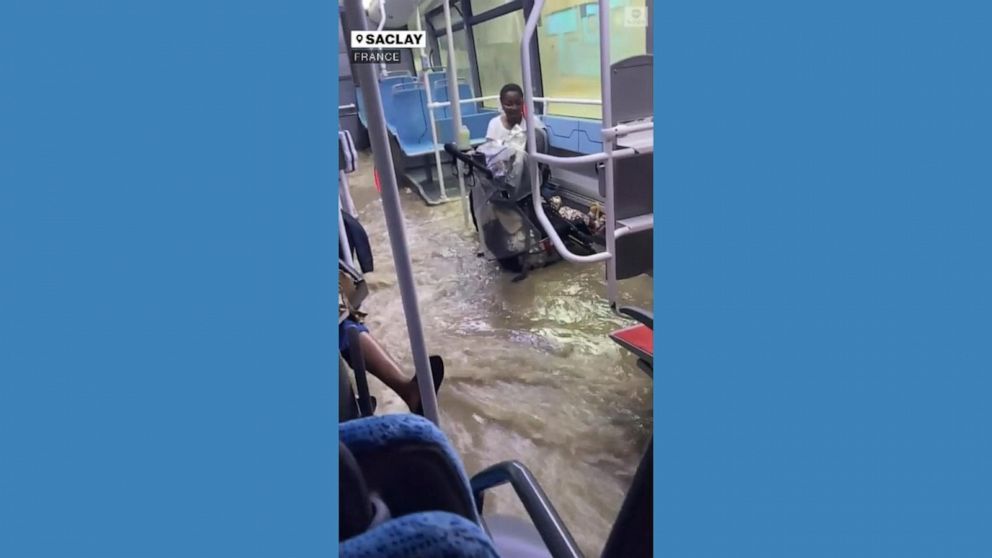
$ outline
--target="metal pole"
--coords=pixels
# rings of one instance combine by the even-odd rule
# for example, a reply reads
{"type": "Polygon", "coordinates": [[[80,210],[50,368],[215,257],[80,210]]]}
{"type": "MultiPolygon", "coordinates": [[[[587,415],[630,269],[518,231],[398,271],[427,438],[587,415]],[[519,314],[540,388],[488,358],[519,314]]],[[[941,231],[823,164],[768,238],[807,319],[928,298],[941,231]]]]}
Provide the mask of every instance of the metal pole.
{"type": "MultiPolygon", "coordinates": [[[[607,158],[604,164],[604,178],[606,194],[605,206],[606,218],[606,252],[612,256],[606,260],[607,272],[607,297],[611,307],[615,308],[618,300],[618,288],[616,274],[615,200],[614,199],[614,163],[612,155],[615,138],[604,138],[603,145],[607,158]]],[[[610,27],[611,17],[609,0],[599,0],[600,55],[602,114],[603,127],[614,127],[612,116],[612,90],[610,44],[610,27]]]]}
{"type": "Polygon", "coordinates": [[[342,257],[344,261],[350,268],[355,269],[355,266],[352,258],[350,245],[347,236],[346,228],[341,207],[339,206],[339,231],[340,247],[343,253],[342,257]]]}
{"type": "MultiPolygon", "coordinates": [[[[411,262],[408,251],[403,217],[380,95],[373,66],[358,64],[355,69],[366,107],[375,167],[379,172],[384,214],[400,290],[409,339],[425,417],[439,425],[439,419],[436,398],[420,316],[411,262]]],[[[344,0],[345,13],[351,29],[362,31],[368,28],[361,0],[344,0]]]]}
{"type": "MultiPolygon", "coordinates": [[[[462,145],[460,139],[462,124],[461,110],[457,82],[457,70],[449,1],[443,0],[443,10],[445,18],[446,34],[448,45],[448,79],[449,99],[451,103],[453,131],[456,145],[460,148],[466,148],[467,146],[462,145]]],[[[467,197],[465,192],[464,177],[462,171],[461,162],[456,160],[456,168],[458,172],[459,194],[460,193],[464,227],[468,228],[469,222],[467,197]]]]}
{"type": "Polygon", "coordinates": [[[344,170],[340,170],[339,173],[340,195],[343,207],[347,213],[354,217],[357,217],[357,211],[350,193],[350,183],[344,170]]]}
{"type": "MultiPolygon", "coordinates": [[[[380,21],[376,30],[381,32],[384,29],[386,17],[385,6],[385,0],[379,0],[380,14],[380,21]]],[[[387,67],[384,61],[383,63],[380,64],[381,75],[386,77],[387,73],[387,67]]],[[[383,47],[379,47],[380,53],[383,47]]]]}
{"type": "MultiPolygon", "coordinates": [[[[434,156],[440,189],[440,195],[442,200],[447,200],[443,169],[438,141],[437,126],[435,121],[431,88],[427,67],[429,63],[423,53],[421,57],[422,63],[422,71],[431,131],[434,150],[434,156]]],[[[423,31],[421,21],[422,15],[418,4],[416,13],[417,27],[417,31],[423,31]]]]}

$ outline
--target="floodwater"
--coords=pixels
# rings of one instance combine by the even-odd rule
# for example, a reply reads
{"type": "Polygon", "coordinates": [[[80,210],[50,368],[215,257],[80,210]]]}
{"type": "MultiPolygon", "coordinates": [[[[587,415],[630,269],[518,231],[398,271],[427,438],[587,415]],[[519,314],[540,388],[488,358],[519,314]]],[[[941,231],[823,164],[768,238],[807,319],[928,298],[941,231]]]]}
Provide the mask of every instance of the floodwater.
{"type": "MultiPolygon", "coordinates": [[[[652,431],[652,380],[636,366],[636,359],[608,338],[610,332],[633,323],[613,315],[605,298],[605,264],[574,265],[564,261],[534,272],[517,284],[493,262],[477,256],[480,244],[471,224],[465,227],[460,202],[428,207],[416,193],[400,188],[405,224],[428,353],[443,356],[447,372],[438,397],[441,427],[460,453],[470,476],[488,466],[506,460],[518,460],[532,471],[587,557],[599,556],[652,431]]],[[[360,153],[359,170],[348,177],[359,219],[370,234],[376,269],[365,277],[371,292],[362,307],[370,331],[412,376],[412,357],[381,202],[373,184],[371,153],[360,153]]],[[[510,487],[504,485],[487,497],[485,514],[496,513],[527,518],[510,487]]],[[[652,292],[650,276],[621,282],[622,302],[651,309],[652,292]]],[[[378,413],[409,412],[402,400],[370,375],[370,389],[379,401],[378,413]]]]}

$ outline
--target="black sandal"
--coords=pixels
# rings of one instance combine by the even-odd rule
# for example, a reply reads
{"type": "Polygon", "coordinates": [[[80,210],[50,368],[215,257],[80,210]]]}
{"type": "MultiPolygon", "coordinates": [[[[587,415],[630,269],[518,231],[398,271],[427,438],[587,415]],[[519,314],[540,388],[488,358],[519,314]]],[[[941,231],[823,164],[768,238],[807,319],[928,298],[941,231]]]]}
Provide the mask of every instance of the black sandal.
{"type": "MultiPolygon", "coordinates": [[[[429,358],[429,362],[434,385],[435,395],[437,394],[444,378],[444,363],[441,357],[437,355],[431,355],[429,358]]],[[[423,405],[422,402],[411,412],[418,415],[423,416],[423,405]]],[[[416,377],[413,381],[416,382],[416,377]]]]}

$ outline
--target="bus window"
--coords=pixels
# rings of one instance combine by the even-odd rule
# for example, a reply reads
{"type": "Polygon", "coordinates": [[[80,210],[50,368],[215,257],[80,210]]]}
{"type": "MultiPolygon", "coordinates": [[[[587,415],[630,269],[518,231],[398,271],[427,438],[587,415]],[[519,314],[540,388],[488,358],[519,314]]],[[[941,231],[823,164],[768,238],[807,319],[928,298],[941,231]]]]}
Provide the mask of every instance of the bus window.
{"type": "MultiPolygon", "coordinates": [[[[452,33],[455,46],[455,52],[456,66],[459,80],[464,80],[468,83],[471,83],[472,78],[470,70],[468,51],[465,31],[462,29],[452,33]]],[[[440,55],[440,63],[442,67],[447,68],[449,62],[448,57],[448,53],[447,36],[442,25],[438,38],[438,48],[440,55]]]]}
{"type": "MultiPolygon", "coordinates": [[[[497,95],[504,84],[511,83],[522,84],[522,77],[520,51],[520,40],[523,32],[524,20],[521,10],[518,10],[494,19],[473,26],[473,30],[481,89],[480,96],[497,95]]],[[[499,108],[498,100],[484,101],[484,107],[499,108]]]]}
{"type": "Polygon", "coordinates": [[[474,16],[480,16],[491,10],[511,2],[513,0],[472,0],[471,5],[474,16]]]}
{"type": "MultiPolygon", "coordinates": [[[[549,97],[587,99],[601,99],[599,56],[599,23],[598,4],[583,0],[548,0],[542,11],[541,24],[538,28],[538,42],[543,86],[545,95],[549,97]]],[[[625,20],[625,15],[629,8],[646,8],[646,0],[610,0],[611,62],[646,53],[647,28],[629,26],[625,20]]],[[[599,106],[551,103],[549,114],[600,119],[602,114],[599,106]]]]}

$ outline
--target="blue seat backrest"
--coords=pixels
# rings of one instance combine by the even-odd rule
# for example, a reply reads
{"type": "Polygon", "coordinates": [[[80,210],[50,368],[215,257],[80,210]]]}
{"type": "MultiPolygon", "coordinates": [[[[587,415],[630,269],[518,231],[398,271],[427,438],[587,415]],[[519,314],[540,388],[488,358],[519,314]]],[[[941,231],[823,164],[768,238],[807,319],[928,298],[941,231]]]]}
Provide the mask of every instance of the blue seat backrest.
{"type": "MultiPolygon", "coordinates": [[[[345,475],[342,479],[367,484],[348,487],[352,496],[377,495],[393,517],[343,541],[340,546],[340,557],[424,558],[436,556],[452,557],[499,558],[493,542],[480,525],[480,519],[467,474],[457,453],[443,432],[428,420],[413,414],[395,414],[357,419],[339,424],[339,441],[352,457],[350,471],[359,470],[359,475],[345,475]]],[[[362,502],[364,498],[356,497],[346,501],[362,502]]]]}
{"type": "Polygon", "coordinates": [[[549,141],[552,147],[563,149],[575,152],[579,152],[579,142],[578,123],[576,119],[566,117],[546,115],[543,119],[548,132],[549,141]]]}
{"type": "MultiPolygon", "coordinates": [[[[459,84],[458,90],[459,92],[459,98],[463,100],[466,99],[473,98],[474,96],[470,87],[468,84],[459,84]]],[[[463,115],[478,113],[478,103],[472,102],[474,103],[465,103],[461,104],[463,115]]]]}
{"type": "Polygon", "coordinates": [[[387,505],[393,514],[438,511],[445,511],[459,515],[475,523],[480,521],[479,513],[464,466],[446,436],[428,420],[413,414],[396,414],[361,418],[339,424],[339,439],[352,454],[360,468],[369,492],[377,494],[387,505]],[[417,482],[411,483],[410,476],[416,474],[417,482]]]}
{"type": "MultiPolygon", "coordinates": [[[[498,113],[494,111],[485,111],[463,116],[462,123],[469,129],[471,141],[484,140],[489,123],[498,113]]],[[[453,133],[453,118],[436,118],[437,130],[440,144],[453,143],[455,137],[453,133]]]]}
{"type": "Polygon", "coordinates": [[[541,118],[547,128],[550,145],[555,148],[571,151],[576,153],[587,154],[601,152],[603,148],[602,139],[602,125],[600,121],[552,115],[545,115],[541,118]]]}
{"type": "MultiPolygon", "coordinates": [[[[436,85],[432,91],[432,96],[436,102],[445,102],[450,100],[448,92],[448,85],[446,81],[441,81],[436,85]]],[[[474,97],[472,90],[469,84],[459,79],[458,91],[460,101],[474,97]]],[[[460,103],[463,115],[468,114],[473,114],[478,112],[477,103],[460,103]]],[[[452,114],[450,107],[445,107],[436,114],[443,118],[450,118],[452,114]]]]}
{"type": "Polygon", "coordinates": [[[585,154],[601,152],[603,148],[602,133],[602,124],[600,121],[588,120],[578,120],[579,144],[579,152],[585,154]]]}
{"type": "MultiPolygon", "coordinates": [[[[432,96],[433,94],[435,101],[448,101],[448,83],[446,79],[440,80],[433,84],[432,96]]],[[[458,80],[460,93],[462,90],[462,86],[467,86],[468,84],[462,79],[458,80]]]]}
{"type": "Polygon", "coordinates": [[[396,113],[393,102],[394,91],[394,87],[400,84],[412,82],[413,78],[410,76],[392,76],[381,79],[379,82],[380,93],[384,112],[387,122],[390,126],[394,126],[394,120],[396,113]]]}
{"type": "Polygon", "coordinates": [[[445,73],[431,72],[428,75],[428,79],[431,87],[436,88],[440,84],[447,82],[447,76],[445,73]]]}
{"type": "Polygon", "coordinates": [[[351,538],[340,544],[339,553],[340,558],[416,558],[439,557],[462,558],[500,558],[491,539],[480,526],[460,516],[443,512],[422,512],[403,516],[388,521],[363,534],[351,538]]]}
{"type": "Polygon", "coordinates": [[[395,113],[394,125],[396,133],[400,140],[406,143],[415,143],[423,140],[425,133],[429,137],[428,124],[426,114],[426,98],[422,87],[414,87],[412,88],[401,88],[394,93],[393,101],[395,113]]]}

